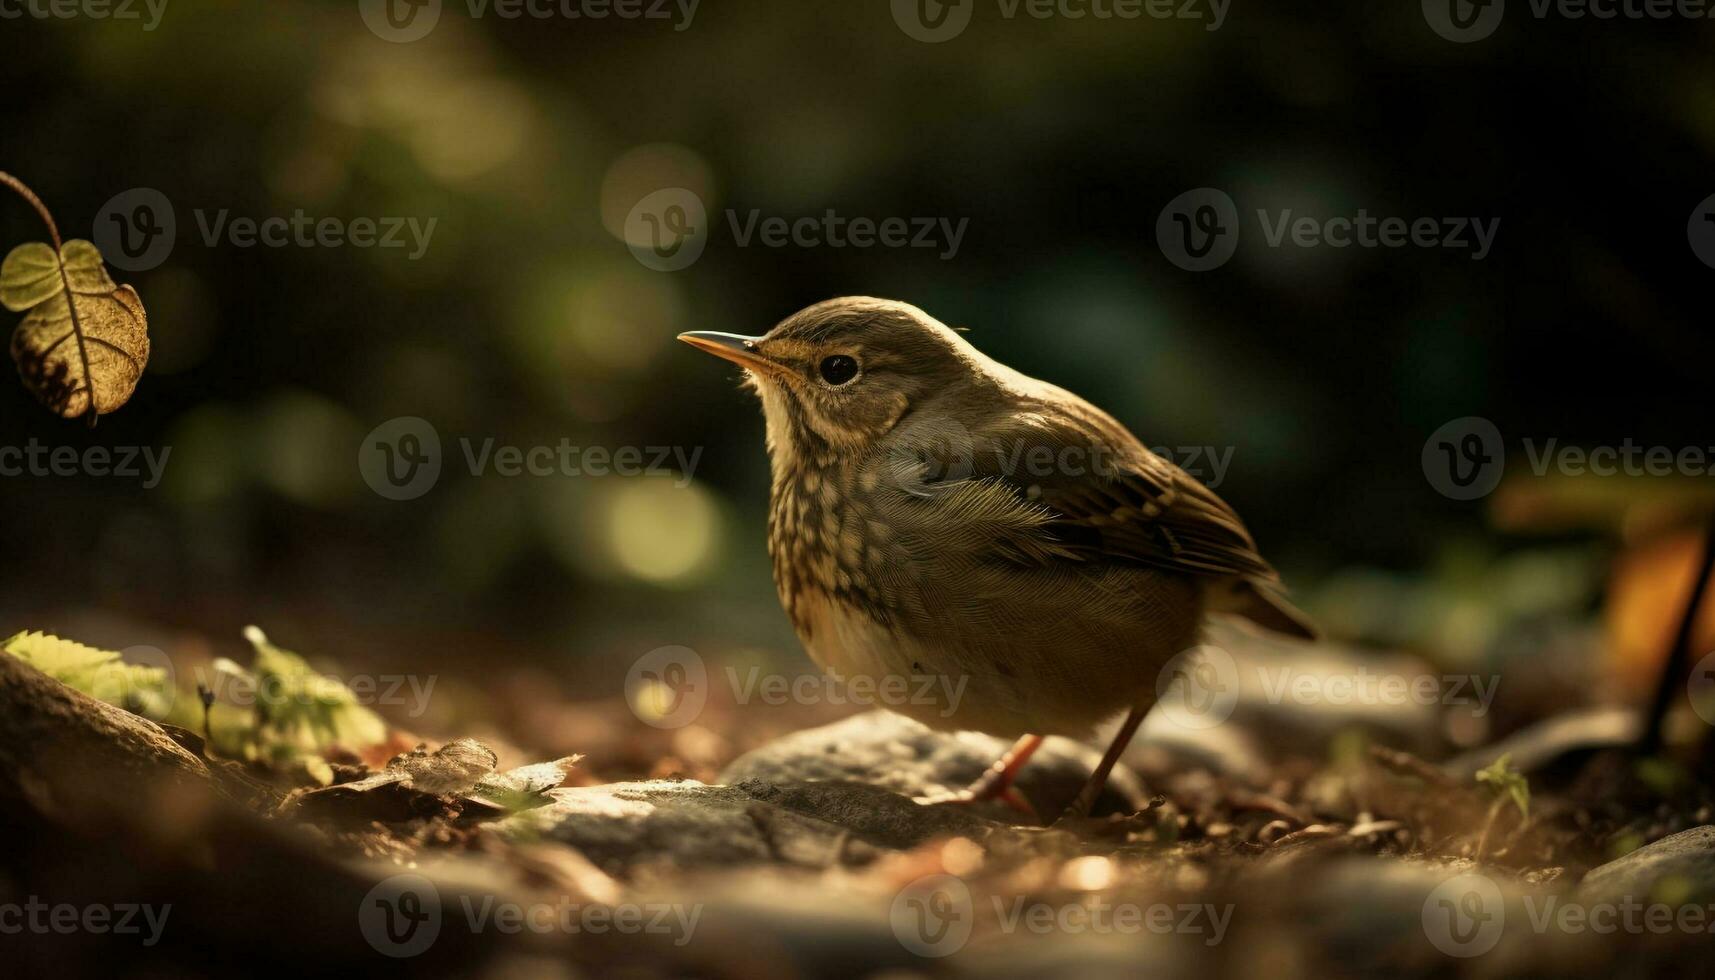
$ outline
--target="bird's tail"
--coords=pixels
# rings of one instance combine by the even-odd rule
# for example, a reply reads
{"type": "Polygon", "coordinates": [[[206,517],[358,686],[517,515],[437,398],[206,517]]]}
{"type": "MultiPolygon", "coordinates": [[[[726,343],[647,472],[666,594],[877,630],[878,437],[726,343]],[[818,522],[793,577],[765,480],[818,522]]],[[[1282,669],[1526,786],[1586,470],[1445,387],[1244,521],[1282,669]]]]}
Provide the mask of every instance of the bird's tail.
{"type": "Polygon", "coordinates": [[[1311,641],[1319,640],[1320,634],[1311,619],[1269,584],[1247,579],[1233,578],[1208,591],[1209,608],[1213,611],[1234,614],[1264,628],[1284,635],[1311,641]]]}

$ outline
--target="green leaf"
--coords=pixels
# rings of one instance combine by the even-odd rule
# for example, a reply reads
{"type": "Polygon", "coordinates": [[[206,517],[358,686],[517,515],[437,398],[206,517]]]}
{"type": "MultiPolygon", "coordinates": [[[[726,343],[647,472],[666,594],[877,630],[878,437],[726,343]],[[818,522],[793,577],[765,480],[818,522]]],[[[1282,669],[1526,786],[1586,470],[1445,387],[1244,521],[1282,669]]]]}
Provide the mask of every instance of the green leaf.
{"type": "Polygon", "coordinates": [[[0,648],[68,686],[103,701],[151,718],[162,719],[168,715],[174,699],[166,671],[161,668],[125,663],[120,653],[91,647],[42,632],[25,631],[8,638],[0,648]]]}
{"type": "Polygon", "coordinates": [[[1523,775],[1510,767],[1510,754],[1504,754],[1493,763],[1476,774],[1477,781],[1486,786],[1497,796],[1504,795],[1510,797],[1519,810],[1522,816],[1528,817],[1530,794],[1528,783],[1523,775]]]}
{"type": "Polygon", "coordinates": [[[13,312],[21,313],[57,295],[63,288],[58,262],[51,246],[40,242],[31,242],[16,246],[0,264],[0,304],[13,312]]]}
{"type": "Polygon", "coordinates": [[[356,749],[379,743],[387,738],[387,725],[378,715],[358,703],[355,695],[338,680],[318,673],[301,656],[272,644],[258,627],[249,626],[244,634],[257,652],[253,668],[256,714],[266,742],[314,754],[336,745],[356,749]]]}
{"type": "Polygon", "coordinates": [[[64,262],[66,275],[72,292],[77,294],[98,293],[111,293],[118,287],[107,273],[103,257],[96,246],[87,240],[74,239],[63,243],[60,254],[64,262]]]}

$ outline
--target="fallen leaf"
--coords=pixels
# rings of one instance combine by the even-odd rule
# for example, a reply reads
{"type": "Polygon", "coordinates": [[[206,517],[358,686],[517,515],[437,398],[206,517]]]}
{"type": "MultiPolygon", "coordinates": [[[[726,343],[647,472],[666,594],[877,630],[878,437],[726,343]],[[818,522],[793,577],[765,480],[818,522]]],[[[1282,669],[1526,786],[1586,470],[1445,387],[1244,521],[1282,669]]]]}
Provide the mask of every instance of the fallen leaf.
{"type": "Polygon", "coordinates": [[[545,791],[561,786],[574,766],[583,758],[580,754],[549,762],[539,763],[510,770],[504,773],[489,773],[464,795],[465,799],[497,809],[513,812],[538,806],[551,802],[545,791]]]}

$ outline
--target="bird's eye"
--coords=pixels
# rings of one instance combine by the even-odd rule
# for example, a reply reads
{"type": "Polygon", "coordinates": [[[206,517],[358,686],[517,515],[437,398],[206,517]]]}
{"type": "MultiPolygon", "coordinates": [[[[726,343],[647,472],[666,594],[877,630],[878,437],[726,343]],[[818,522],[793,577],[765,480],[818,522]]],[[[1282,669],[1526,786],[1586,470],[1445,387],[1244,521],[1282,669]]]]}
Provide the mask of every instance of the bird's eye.
{"type": "Polygon", "coordinates": [[[827,383],[837,386],[845,384],[855,378],[860,368],[856,359],[848,355],[841,354],[827,357],[820,363],[819,370],[821,376],[827,383]]]}

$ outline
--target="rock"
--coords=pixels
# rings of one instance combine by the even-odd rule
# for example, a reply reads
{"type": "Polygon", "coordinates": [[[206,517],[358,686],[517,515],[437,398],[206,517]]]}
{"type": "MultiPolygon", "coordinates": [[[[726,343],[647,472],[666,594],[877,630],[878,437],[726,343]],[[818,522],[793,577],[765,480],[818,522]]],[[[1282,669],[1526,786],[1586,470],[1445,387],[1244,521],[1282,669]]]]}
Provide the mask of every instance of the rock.
{"type": "Polygon", "coordinates": [[[882,848],[909,848],[938,836],[983,836],[997,826],[964,809],[924,807],[874,786],[849,782],[778,785],[755,779],[736,785],[710,785],[695,781],[650,781],[548,790],[549,803],[493,824],[490,831],[515,839],[545,839],[573,846],[610,874],[626,873],[643,864],[661,864],[679,868],[777,863],[818,868],[867,862],[882,848]]]}
{"type": "MultiPolygon", "coordinates": [[[[1228,655],[1219,665],[1220,676],[1232,670],[1235,683],[1227,725],[1243,729],[1273,758],[1296,756],[1324,757],[1335,738],[1352,731],[1363,732],[1371,742],[1420,754],[1434,753],[1440,745],[1439,723],[1444,701],[1478,701],[1479,693],[1467,684],[1451,688],[1427,662],[1405,654],[1356,651],[1327,644],[1310,645],[1251,633],[1236,627],[1220,626],[1211,629],[1212,643],[1228,655]]],[[[1210,718],[1201,718],[1194,727],[1211,728],[1210,718]]]]}
{"type": "Polygon", "coordinates": [[[1523,773],[1541,772],[1570,757],[1581,763],[1593,751],[1633,745],[1641,732],[1642,718],[1638,710],[1620,705],[1573,710],[1529,726],[1499,741],[1456,757],[1445,764],[1444,769],[1457,778],[1467,780],[1505,754],[1509,757],[1509,765],[1523,773]]]}
{"type": "Polygon", "coordinates": [[[52,678],[11,654],[0,653],[0,805],[23,801],[34,811],[98,832],[112,823],[132,825],[138,812],[192,813],[212,806],[218,794],[212,774],[203,760],[189,753],[156,723],[88,696],[52,678]]]}
{"type": "MultiPolygon", "coordinates": [[[[942,733],[893,712],[877,710],[783,737],[734,760],[720,776],[729,785],[757,780],[781,786],[832,781],[852,781],[880,787],[907,797],[920,797],[958,789],[971,783],[1011,746],[1008,741],[972,732],[942,733]]],[[[1049,737],[1021,773],[1016,786],[1045,819],[1052,819],[1073,799],[1101,757],[1099,750],[1065,738],[1049,737]]],[[[1115,769],[1106,791],[1096,804],[1094,813],[1136,812],[1148,799],[1140,781],[1122,766],[1115,769]]],[[[1002,820],[1018,822],[1020,815],[997,802],[968,809],[1002,820]]]]}
{"type": "MultiPolygon", "coordinates": [[[[1232,725],[1198,728],[1181,725],[1171,710],[1158,709],[1147,715],[1135,738],[1122,757],[1124,763],[1148,779],[1168,777],[1192,769],[1202,769],[1252,784],[1262,784],[1269,770],[1263,762],[1263,752],[1246,730],[1232,725]]],[[[1103,727],[1096,741],[1108,736],[1114,726],[1103,727]]]]}
{"type": "Polygon", "coordinates": [[[1666,837],[1592,870],[1585,876],[1579,890],[1584,900],[1615,902],[1630,898],[1637,901],[1668,900],[1677,903],[1715,900],[1715,826],[1701,826],[1666,837]]]}

